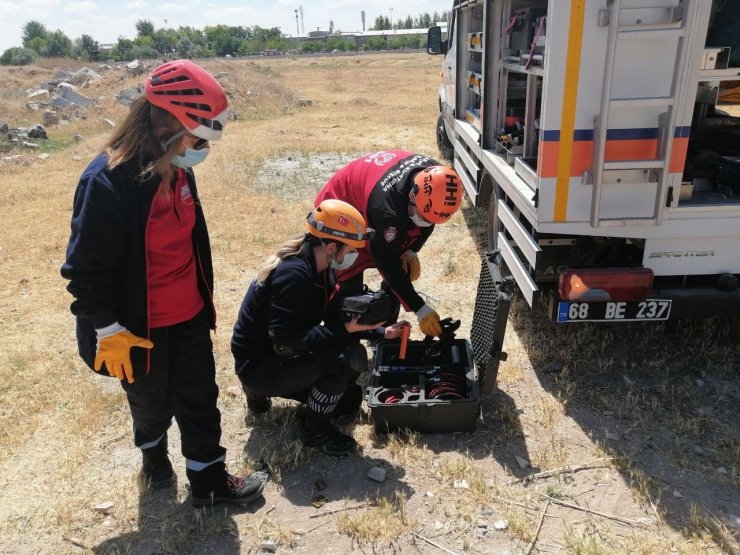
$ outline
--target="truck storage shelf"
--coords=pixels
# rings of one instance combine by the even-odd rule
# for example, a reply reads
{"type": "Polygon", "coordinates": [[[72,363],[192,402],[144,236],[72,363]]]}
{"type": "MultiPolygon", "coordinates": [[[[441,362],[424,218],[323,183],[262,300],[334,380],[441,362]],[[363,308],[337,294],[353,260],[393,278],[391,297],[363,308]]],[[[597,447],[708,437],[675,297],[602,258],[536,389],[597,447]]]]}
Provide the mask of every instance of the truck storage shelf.
{"type": "Polygon", "coordinates": [[[467,40],[468,50],[472,52],[483,52],[483,32],[474,32],[472,33],[468,33],[467,40]]]}
{"type": "Polygon", "coordinates": [[[518,73],[531,74],[539,76],[544,76],[544,71],[542,67],[535,66],[531,66],[527,68],[523,65],[509,62],[505,62],[500,65],[509,71],[517,72],[518,73]]]}
{"type": "Polygon", "coordinates": [[[699,73],[699,81],[708,80],[714,80],[733,81],[740,80],[740,67],[730,67],[732,68],[720,69],[715,69],[701,70],[699,73]]]}

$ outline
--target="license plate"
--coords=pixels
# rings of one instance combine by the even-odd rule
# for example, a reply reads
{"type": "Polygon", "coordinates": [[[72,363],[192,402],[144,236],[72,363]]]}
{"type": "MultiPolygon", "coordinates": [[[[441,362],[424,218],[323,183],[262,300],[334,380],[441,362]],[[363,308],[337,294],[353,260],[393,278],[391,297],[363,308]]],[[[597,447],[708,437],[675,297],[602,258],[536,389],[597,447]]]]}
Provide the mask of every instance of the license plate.
{"type": "Polygon", "coordinates": [[[672,300],[660,300],[649,299],[642,301],[604,302],[595,303],[562,301],[558,302],[557,322],[603,321],[650,321],[668,320],[670,315],[672,300]]]}

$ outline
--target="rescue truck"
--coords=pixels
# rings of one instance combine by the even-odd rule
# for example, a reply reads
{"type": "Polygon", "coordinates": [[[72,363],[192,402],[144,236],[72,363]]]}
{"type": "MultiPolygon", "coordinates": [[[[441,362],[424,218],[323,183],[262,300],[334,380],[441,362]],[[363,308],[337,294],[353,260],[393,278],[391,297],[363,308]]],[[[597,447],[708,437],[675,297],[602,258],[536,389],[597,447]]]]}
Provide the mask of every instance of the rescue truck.
{"type": "Polygon", "coordinates": [[[488,207],[489,266],[495,285],[513,279],[530,307],[547,300],[550,316],[555,322],[612,321],[655,321],[683,318],[740,315],[740,79],[740,1],[713,0],[456,0],[444,38],[438,26],[428,30],[428,53],[444,55],[436,137],[442,154],[454,163],[473,206],[488,207]]]}

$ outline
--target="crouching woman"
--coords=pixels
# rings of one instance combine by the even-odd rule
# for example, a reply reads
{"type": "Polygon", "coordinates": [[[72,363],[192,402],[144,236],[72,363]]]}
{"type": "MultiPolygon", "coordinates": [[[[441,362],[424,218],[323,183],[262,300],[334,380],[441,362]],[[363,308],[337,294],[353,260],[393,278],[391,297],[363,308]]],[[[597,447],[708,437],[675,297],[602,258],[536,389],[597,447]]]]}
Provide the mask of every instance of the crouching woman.
{"type": "Polygon", "coordinates": [[[248,289],[235,324],[231,347],[235,358],[236,372],[243,385],[250,411],[260,413],[270,409],[270,397],[281,397],[306,402],[307,410],[300,426],[302,442],[332,456],[344,456],[356,450],[356,440],[337,429],[331,421],[332,416],[351,413],[358,408],[362,400],[362,389],[354,382],[367,367],[367,353],[357,334],[374,329],[387,338],[399,337],[404,321],[384,329],[374,325],[361,325],[355,320],[340,322],[327,317],[327,308],[336,290],[334,270],[348,269],[357,258],[357,251],[373,235],[360,212],[347,203],[332,199],[320,203],[307,217],[307,233],[287,241],[268,260],[248,289]]]}

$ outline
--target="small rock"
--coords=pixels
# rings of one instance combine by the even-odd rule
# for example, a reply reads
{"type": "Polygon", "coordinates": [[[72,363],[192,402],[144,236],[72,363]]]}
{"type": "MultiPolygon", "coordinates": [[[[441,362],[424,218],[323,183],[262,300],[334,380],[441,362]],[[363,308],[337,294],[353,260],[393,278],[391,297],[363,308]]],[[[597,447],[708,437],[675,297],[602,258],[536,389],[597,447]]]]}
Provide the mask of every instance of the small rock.
{"type": "Polygon", "coordinates": [[[386,472],[384,468],[378,467],[372,467],[366,476],[370,479],[379,482],[384,482],[386,478],[386,472]]]}
{"type": "Polygon", "coordinates": [[[239,118],[238,113],[233,111],[229,111],[227,117],[229,122],[230,121],[237,121],[239,118]]]}
{"type": "Polygon", "coordinates": [[[478,528],[488,528],[488,524],[484,521],[482,520],[478,520],[477,525],[478,528]]]}
{"type": "Polygon", "coordinates": [[[304,98],[300,98],[298,101],[298,106],[303,107],[308,107],[312,106],[313,102],[311,99],[304,98]]]}
{"type": "Polygon", "coordinates": [[[220,79],[229,75],[229,72],[223,71],[217,73],[213,76],[217,79],[220,79]]]}
{"type": "Polygon", "coordinates": [[[107,125],[111,127],[115,127],[116,125],[112,120],[105,118],[103,118],[103,120],[107,125]]]}
{"type": "Polygon", "coordinates": [[[435,521],[433,526],[435,530],[439,530],[443,528],[443,524],[441,522],[437,521],[435,521]]]}
{"type": "Polygon", "coordinates": [[[21,156],[23,155],[15,154],[17,155],[12,155],[3,157],[3,161],[15,163],[21,162],[23,157],[21,156]]]}
{"type": "Polygon", "coordinates": [[[614,411],[607,410],[603,410],[605,411],[602,411],[602,415],[605,416],[614,416],[614,411]]]}
{"type": "Polygon", "coordinates": [[[81,142],[84,138],[81,134],[78,133],[73,136],[73,139],[76,144],[77,143],[81,142]]]}
{"type": "Polygon", "coordinates": [[[137,98],[143,93],[143,86],[136,86],[119,91],[116,97],[117,103],[128,106],[137,98]]]}
{"type": "Polygon", "coordinates": [[[696,445],[695,444],[692,448],[695,454],[699,455],[703,455],[705,454],[705,450],[700,446],[696,445]]]}
{"type": "Polygon", "coordinates": [[[0,121],[0,133],[4,133],[3,134],[8,132],[8,125],[6,122],[2,121],[0,121]]]}
{"type": "Polygon", "coordinates": [[[320,494],[321,495],[314,496],[311,500],[312,505],[316,508],[320,508],[324,506],[328,500],[325,496],[320,494]]]}
{"type": "Polygon", "coordinates": [[[521,469],[524,469],[530,466],[530,461],[521,457],[515,455],[516,462],[517,462],[521,469]]]}
{"type": "Polygon", "coordinates": [[[435,493],[431,491],[427,491],[425,495],[430,498],[434,497],[435,493]]]}
{"type": "Polygon", "coordinates": [[[44,140],[49,139],[45,128],[41,124],[37,124],[28,131],[28,138],[35,139],[40,139],[44,140]]]}
{"type": "Polygon", "coordinates": [[[40,104],[36,102],[29,102],[27,103],[26,104],[26,108],[32,111],[39,111],[41,108],[41,104],[40,104]]]}
{"type": "Polygon", "coordinates": [[[461,480],[454,480],[453,484],[453,488],[456,489],[463,489],[467,490],[471,488],[470,487],[467,481],[463,479],[461,480]]]}
{"type": "Polygon", "coordinates": [[[261,548],[263,552],[275,553],[277,551],[277,547],[275,543],[271,540],[266,540],[261,543],[261,548]]]}
{"type": "Polygon", "coordinates": [[[27,141],[25,141],[21,144],[27,148],[36,149],[40,148],[40,145],[36,143],[34,143],[27,141]]]}
{"type": "Polygon", "coordinates": [[[126,72],[130,75],[134,76],[143,74],[145,70],[144,66],[138,59],[131,62],[126,65],[126,72]]]}
{"type": "Polygon", "coordinates": [[[499,520],[494,523],[494,528],[497,530],[504,530],[508,528],[508,521],[507,521],[503,519],[499,520]]]}
{"type": "Polygon", "coordinates": [[[50,155],[47,153],[42,153],[38,155],[37,158],[41,160],[46,160],[50,158],[50,155]]]}
{"type": "Polygon", "coordinates": [[[716,469],[719,474],[726,475],[728,474],[728,470],[724,467],[720,467],[716,469]]]}
{"type": "Polygon", "coordinates": [[[543,367],[542,372],[545,373],[555,373],[560,372],[564,369],[565,365],[562,361],[552,361],[543,367]]]}
{"type": "Polygon", "coordinates": [[[75,161],[80,161],[82,160],[81,156],[77,155],[76,155],[71,158],[75,161]]]}
{"type": "Polygon", "coordinates": [[[673,496],[677,498],[682,498],[685,496],[678,491],[679,490],[674,490],[673,492],[673,496]]]}
{"type": "Polygon", "coordinates": [[[93,506],[93,510],[97,512],[105,515],[109,515],[113,512],[114,504],[113,502],[104,502],[93,506]]]}
{"type": "Polygon", "coordinates": [[[40,89],[28,94],[27,98],[38,100],[47,99],[51,96],[50,95],[49,91],[46,89],[40,89]]]}
{"type": "Polygon", "coordinates": [[[49,126],[55,125],[59,123],[60,119],[58,112],[52,110],[48,110],[44,112],[43,121],[44,125],[49,126]]]}
{"type": "Polygon", "coordinates": [[[617,441],[621,439],[621,437],[618,433],[607,431],[605,433],[605,437],[608,439],[612,440],[617,441]]]}

